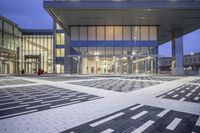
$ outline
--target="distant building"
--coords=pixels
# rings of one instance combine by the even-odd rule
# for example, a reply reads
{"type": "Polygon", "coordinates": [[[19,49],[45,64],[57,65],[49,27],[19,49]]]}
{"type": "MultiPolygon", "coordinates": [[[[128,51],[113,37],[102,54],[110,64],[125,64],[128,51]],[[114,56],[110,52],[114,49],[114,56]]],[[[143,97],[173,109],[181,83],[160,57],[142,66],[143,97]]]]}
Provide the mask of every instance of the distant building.
{"type": "MultiPolygon", "coordinates": [[[[187,75],[187,73],[191,74],[194,74],[199,72],[200,70],[200,53],[190,53],[192,54],[185,55],[184,58],[184,70],[187,75]]],[[[161,73],[166,72],[170,72],[171,70],[171,66],[172,62],[171,64],[172,60],[171,57],[163,57],[159,59],[159,68],[161,73]]]]}

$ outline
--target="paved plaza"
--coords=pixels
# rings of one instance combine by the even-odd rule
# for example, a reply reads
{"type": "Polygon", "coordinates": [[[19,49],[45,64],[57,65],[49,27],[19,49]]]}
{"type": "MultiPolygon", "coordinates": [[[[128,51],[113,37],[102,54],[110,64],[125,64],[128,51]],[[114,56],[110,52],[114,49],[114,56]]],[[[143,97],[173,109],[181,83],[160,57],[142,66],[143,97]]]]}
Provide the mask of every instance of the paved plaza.
{"type": "Polygon", "coordinates": [[[79,133],[200,133],[200,77],[198,76],[178,77],[166,75],[134,75],[112,76],[98,76],[78,75],[74,76],[66,75],[45,75],[39,77],[35,75],[29,75],[25,76],[0,76],[0,133],[79,133]]]}

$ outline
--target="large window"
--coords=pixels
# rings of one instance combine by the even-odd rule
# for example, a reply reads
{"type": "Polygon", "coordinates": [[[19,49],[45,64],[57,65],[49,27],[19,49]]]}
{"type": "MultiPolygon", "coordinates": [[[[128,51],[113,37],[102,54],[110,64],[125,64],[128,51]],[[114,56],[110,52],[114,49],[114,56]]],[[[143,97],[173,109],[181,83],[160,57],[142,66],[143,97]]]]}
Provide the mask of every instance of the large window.
{"type": "Polygon", "coordinates": [[[79,27],[79,39],[82,40],[87,40],[87,27],[79,27]]]}
{"type": "Polygon", "coordinates": [[[140,40],[140,27],[138,26],[132,26],[132,38],[133,42],[135,40],[140,40]]]}
{"type": "Polygon", "coordinates": [[[65,37],[64,33],[57,33],[56,36],[56,44],[59,45],[64,45],[65,43],[65,37]]]}
{"type": "Polygon", "coordinates": [[[79,36],[78,31],[78,27],[71,27],[71,40],[78,40],[79,39],[78,36],[79,36]]]}
{"type": "Polygon", "coordinates": [[[114,40],[119,41],[123,40],[128,41],[145,41],[152,40],[156,41],[157,39],[157,27],[155,26],[82,26],[78,27],[71,27],[71,40],[79,40],[86,41],[84,40],[93,41],[112,41],[114,40]]]}
{"type": "Polygon", "coordinates": [[[96,40],[96,27],[95,26],[92,26],[88,27],[88,40],[96,40]]]}
{"type": "Polygon", "coordinates": [[[114,31],[113,26],[106,26],[106,40],[110,41],[108,40],[114,40],[114,33],[113,35],[114,31]]]}
{"type": "Polygon", "coordinates": [[[123,29],[123,40],[131,40],[131,26],[124,26],[123,29]]]}
{"type": "Polygon", "coordinates": [[[105,40],[105,33],[104,28],[105,30],[104,26],[97,26],[97,40],[105,40]]]}
{"type": "Polygon", "coordinates": [[[56,51],[56,57],[64,57],[65,51],[64,53],[64,49],[57,48],[56,51]]]}
{"type": "Polygon", "coordinates": [[[148,32],[149,34],[148,26],[141,26],[141,40],[149,40],[149,35],[148,32]]]}
{"type": "Polygon", "coordinates": [[[115,40],[122,40],[122,26],[115,26],[115,40]]]}
{"type": "Polygon", "coordinates": [[[149,34],[149,40],[157,40],[157,27],[155,26],[150,26],[149,29],[150,36],[149,34]]]}

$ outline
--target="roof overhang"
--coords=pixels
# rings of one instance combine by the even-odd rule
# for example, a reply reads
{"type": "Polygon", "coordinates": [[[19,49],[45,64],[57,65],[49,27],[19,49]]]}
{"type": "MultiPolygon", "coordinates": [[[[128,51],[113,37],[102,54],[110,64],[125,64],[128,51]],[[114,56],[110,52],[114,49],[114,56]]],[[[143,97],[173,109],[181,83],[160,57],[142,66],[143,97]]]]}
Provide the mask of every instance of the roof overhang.
{"type": "Polygon", "coordinates": [[[47,11],[64,29],[69,31],[69,26],[74,25],[153,25],[158,26],[158,40],[160,44],[164,43],[171,40],[172,35],[178,37],[200,28],[200,2],[195,1],[191,2],[185,1],[149,1],[103,1],[83,1],[44,1],[44,7],[47,11]]]}

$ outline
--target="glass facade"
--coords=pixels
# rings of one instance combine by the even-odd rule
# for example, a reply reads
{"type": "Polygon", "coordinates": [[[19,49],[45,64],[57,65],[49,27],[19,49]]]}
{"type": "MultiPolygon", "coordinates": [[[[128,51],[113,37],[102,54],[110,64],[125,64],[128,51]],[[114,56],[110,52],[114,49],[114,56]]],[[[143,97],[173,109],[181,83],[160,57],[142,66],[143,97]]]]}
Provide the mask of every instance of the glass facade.
{"type": "Polygon", "coordinates": [[[71,26],[71,53],[73,62],[73,66],[71,72],[82,74],[120,74],[143,73],[155,73],[157,64],[157,26],[71,26]]]}
{"type": "Polygon", "coordinates": [[[0,19],[0,39],[1,37],[0,46],[0,73],[17,73],[18,65],[21,72],[23,69],[26,74],[34,74],[40,69],[44,70],[45,73],[64,73],[67,68],[70,72],[70,74],[121,74],[144,73],[156,73],[157,67],[157,56],[158,52],[157,49],[158,45],[157,40],[157,26],[134,26],[130,25],[124,26],[116,25],[118,26],[71,26],[69,36],[58,24],[54,24],[55,30],[19,30],[17,26],[13,23],[8,22],[3,19],[0,19]],[[19,65],[17,62],[18,52],[19,54],[19,65]],[[67,62],[67,58],[69,58],[69,62],[67,62]],[[19,52],[16,51],[18,47],[19,52]]]}
{"type": "Polygon", "coordinates": [[[10,73],[11,74],[16,73],[16,67],[17,61],[16,63],[17,53],[17,47],[19,47],[21,40],[21,33],[16,24],[13,23],[7,19],[3,17],[0,17],[0,74],[6,74],[10,73]]]}
{"type": "Polygon", "coordinates": [[[20,48],[20,61],[21,59],[20,66],[20,70],[24,70],[26,74],[27,73],[32,74],[32,73],[36,73],[38,69],[44,70],[45,73],[53,73],[53,37],[52,32],[45,32],[39,31],[35,32],[33,30],[30,34],[30,32],[23,32],[22,41],[20,48]]]}

